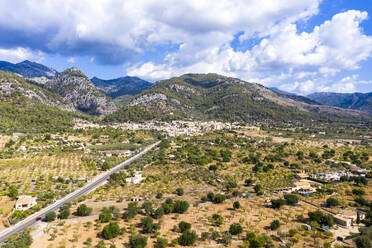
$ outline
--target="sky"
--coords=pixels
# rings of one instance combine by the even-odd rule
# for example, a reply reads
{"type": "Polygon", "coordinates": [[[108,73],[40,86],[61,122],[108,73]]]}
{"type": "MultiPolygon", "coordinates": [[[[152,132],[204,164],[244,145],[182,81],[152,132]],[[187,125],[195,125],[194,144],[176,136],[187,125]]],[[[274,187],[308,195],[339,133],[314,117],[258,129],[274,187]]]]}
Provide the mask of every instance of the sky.
{"type": "Polygon", "coordinates": [[[27,60],[35,61],[62,71],[70,67],[78,67],[90,77],[96,76],[105,79],[115,78],[127,75],[139,77],[152,82],[188,73],[217,73],[304,95],[314,92],[325,91],[348,93],[353,92],[372,92],[372,0],[191,0],[35,0],[0,0],[0,59],[15,63],[27,60]]]}

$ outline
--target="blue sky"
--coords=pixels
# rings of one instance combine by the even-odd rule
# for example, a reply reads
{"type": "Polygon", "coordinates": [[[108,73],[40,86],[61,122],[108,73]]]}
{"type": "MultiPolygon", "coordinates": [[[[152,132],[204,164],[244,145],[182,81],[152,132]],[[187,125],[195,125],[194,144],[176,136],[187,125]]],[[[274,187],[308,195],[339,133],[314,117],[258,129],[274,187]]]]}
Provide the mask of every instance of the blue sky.
{"type": "Polygon", "coordinates": [[[1,0],[0,5],[0,60],[19,62],[27,59],[43,63],[60,71],[73,66],[79,67],[90,77],[95,76],[106,79],[127,75],[138,76],[153,82],[158,80],[189,73],[218,73],[305,95],[317,91],[352,92],[372,92],[372,2],[368,0],[188,0],[181,1],[167,0],[79,0],[58,0],[54,1],[40,0],[1,0]]]}

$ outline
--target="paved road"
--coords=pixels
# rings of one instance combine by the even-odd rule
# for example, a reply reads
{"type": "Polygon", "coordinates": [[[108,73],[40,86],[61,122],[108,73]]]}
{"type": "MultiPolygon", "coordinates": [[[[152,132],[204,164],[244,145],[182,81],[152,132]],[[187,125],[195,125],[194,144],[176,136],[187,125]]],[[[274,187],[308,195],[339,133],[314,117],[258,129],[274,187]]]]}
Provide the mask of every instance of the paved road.
{"type": "Polygon", "coordinates": [[[25,227],[31,226],[38,222],[36,219],[40,217],[43,218],[47,212],[56,211],[65,203],[69,202],[73,199],[88,193],[97,187],[102,183],[109,178],[110,175],[119,171],[151,150],[158,145],[159,145],[160,141],[147,147],[142,151],[115,167],[110,170],[105,172],[89,181],[86,185],[80,188],[61,199],[37,212],[31,215],[25,219],[10,227],[0,232],[0,244],[6,241],[7,237],[17,232],[23,231],[25,227]]]}

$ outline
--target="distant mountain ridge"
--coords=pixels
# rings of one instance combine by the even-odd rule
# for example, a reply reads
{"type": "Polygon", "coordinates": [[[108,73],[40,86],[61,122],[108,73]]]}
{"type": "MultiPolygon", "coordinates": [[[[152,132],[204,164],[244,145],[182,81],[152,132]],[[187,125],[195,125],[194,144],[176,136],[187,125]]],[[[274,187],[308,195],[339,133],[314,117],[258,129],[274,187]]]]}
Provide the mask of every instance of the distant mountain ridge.
{"type": "Polygon", "coordinates": [[[346,109],[352,109],[359,110],[368,114],[372,114],[372,92],[368,93],[345,93],[323,92],[316,92],[318,93],[313,93],[307,96],[309,98],[325,105],[334,106],[346,109]]]}
{"type": "Polygon", "coordinates": [[[6,61],[0,61],[0,70],[16,73],[26,78],[31,78],[44,77],[50,79],[54,78],[58,73],[55,69],[48,67],[38,63],[25,60],[25,61],[18,63],[14,64],[6,61]]]}
{"type": "Polygon", "coordinates": [[[124,97],[129,98],[134,95],[138,94],[147,89],[153,84],[149,82],[136,77],[125,76],[127,77],[122,77],[114,79],[106,80],[101,79],[94,76],[91,80],[96,86],[108,96],[113,98],[124,97]]]}
{"type": "Polygon", "coordinates": [[[342,109],[318,104],[306,97],[294,96],[277,93],[270,89],[255,83],[249,83],[239,79],[227,77],[216,74],[186,74],[181,76],[156,82],[150,88],[135,96],[129,103],[129,104],[107,118],[112,120],[121,121],[120,115],[127,117],[140,112],[140,108],[148,112],[145,117],[149,117],[153,114],[160,116],[167,116],[171,118],[213,119],[246,122],[288,122],[286,121],[311,122],[315,119],[327,118],[328,115],[338,119],[354,117],[363,115],[359,111],[342,109]]]}

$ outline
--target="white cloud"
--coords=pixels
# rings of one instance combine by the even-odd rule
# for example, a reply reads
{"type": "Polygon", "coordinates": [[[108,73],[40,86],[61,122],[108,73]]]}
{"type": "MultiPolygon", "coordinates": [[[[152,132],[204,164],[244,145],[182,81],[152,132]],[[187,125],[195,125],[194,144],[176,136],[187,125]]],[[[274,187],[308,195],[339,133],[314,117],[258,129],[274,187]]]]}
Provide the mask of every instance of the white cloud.
{"type": "Polygon", "coordinates": [[[67,59],[67,62],[70,63],[75,63],[76,61],[77,60],[73,57],[71,57],[67,59]]]}
{"type": "Polygon", "coordinates": [[[0,60],[6,61],[14,63],[17,63],[24,60],[30,60],[32,59],[41,61],[40,60],[42,59],[42,55],[40,52],[36,53],[28,49],[20,47],[13,49],[0,49],[0,60]]]}
{"type": "MultiPolygon", "coordinates": [[[[152,81],[191,72],[198,73],[214,72],[237,77],[250,81],[258,81],[266,85],[281,84],[301,92],[313,91],[320,87],[331,88],[331,78],[336,76],[340,71],[357,69],[360,62],[371,57],[372,49],[372,37],[364,34],[359,24],[367,19],[367,12],[351,10],[337,14],[309,32],[299,32],[298,23],[305,23],[310,18],[318,13],[321,0],[188,0],[181,1],[167,0],[67,0],[61,1],[39,0],[1,0],[0,5],[0,46],[18,46],[13,40],[19,41],[21,47],[29,47],[31,51],[62,54],[68,58],[88,57],[92,63],[115,64],[125,64],[127,74],[139,76],[152,81]],[[238,32],[243,34],[237,38],[242,42],[255,38],[260,41],[249,50],[235,51],[230,44],[238,32]],[[164,57],[153,61],[140,56],[158,47],[171,45],[178,48],[165,53],[164,57]],[[13,37],[11,43],[7,37],[13,37]],[[138,58],[146,60],[138,62],[138,58]],[[127,62],[133,63],[128,66],[127,62]]],[[[351,84],[339,90],[352,90],[351,84]]]]}

